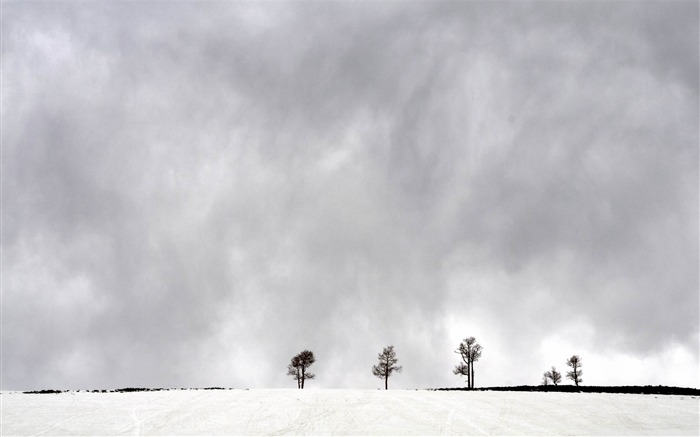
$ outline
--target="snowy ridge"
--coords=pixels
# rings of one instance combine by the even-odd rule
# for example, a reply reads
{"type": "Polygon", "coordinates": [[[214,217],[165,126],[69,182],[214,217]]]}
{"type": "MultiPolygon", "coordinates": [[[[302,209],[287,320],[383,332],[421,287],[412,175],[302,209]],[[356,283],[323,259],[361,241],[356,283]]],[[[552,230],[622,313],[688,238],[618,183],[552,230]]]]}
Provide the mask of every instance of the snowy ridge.
{"type": "Polygon", "coordinates": [[[66,392],[55,394],[26,394],[15,392],[2,392],[2,435],[394,435],[699,435],[699,397],[673,395],[665,396],[630,394],[493,391],[477,391],[282,389],[253,389],[249,390],[183,390],[131,391],[104,393],[88,392],[66,392]]]}

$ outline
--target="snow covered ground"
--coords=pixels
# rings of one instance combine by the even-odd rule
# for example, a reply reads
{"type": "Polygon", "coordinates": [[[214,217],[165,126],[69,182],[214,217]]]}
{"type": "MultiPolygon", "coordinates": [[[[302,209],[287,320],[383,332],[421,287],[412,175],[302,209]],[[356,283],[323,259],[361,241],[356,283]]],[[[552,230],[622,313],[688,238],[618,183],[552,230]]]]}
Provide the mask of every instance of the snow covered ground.
{"type": "Polygon", "coordinates": [[[698,435],[700,398],[688,396],[578,393],[498,392],[452,392],[389,390],[257,390],[180,390],[120,393],[67,392],[58,394],[24,394],[16,392],[2,392],[2,435],[230,435],[234,434],[263,435],[291,434],[296,435],[448,435],[452,434],[487,435],[698,435]]]}

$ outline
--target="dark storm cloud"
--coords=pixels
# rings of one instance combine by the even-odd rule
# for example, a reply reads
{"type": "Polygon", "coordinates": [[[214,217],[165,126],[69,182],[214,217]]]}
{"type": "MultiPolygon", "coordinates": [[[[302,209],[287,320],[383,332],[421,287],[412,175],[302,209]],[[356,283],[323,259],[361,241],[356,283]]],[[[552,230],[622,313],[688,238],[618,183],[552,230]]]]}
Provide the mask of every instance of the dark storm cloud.
{"type": "MultiPolygon", "coordinates": [[[[22,3],[3,4],[3,214],[3,388],[208,385],[286,386],[285,367],[290,357],[307,347],[318,355],[319,384],[326,387],[374,387],[369,370],[381,348],[393,342],[406,370],[399,385],[413,387],[457,384],[449,370],[461,335],[482,337],[493,361],[515,361],[539,339],[583,325],[594,333],[588,349],[622,352],[644,360],[673,342],[688,352],[697,365],[698,299],[698,4],[693,2],[557,3],[460,2],[392,3],[180,3],[164,9],[160,3],[22,3]],[[452,336],[462,323],[471,330],[452,336]]],[[[522,363],[513,383],[528,383],[572,350],[555,357],[534,357],[522,363]]],[[[502,384],[502,376],[484,369],[485,383],[502,384]]]]}

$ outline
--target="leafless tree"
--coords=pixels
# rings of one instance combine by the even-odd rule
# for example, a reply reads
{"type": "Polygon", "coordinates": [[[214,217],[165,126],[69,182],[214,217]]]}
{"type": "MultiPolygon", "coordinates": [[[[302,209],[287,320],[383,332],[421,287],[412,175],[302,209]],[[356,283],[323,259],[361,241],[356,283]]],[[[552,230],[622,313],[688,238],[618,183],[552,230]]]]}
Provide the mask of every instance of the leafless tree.
{"type": "Polygon", "coordinates": [[[549,371],[545,372],[546,377],[556,386],[560,381],[561,383],[561,377],[562,379],[561,373],[556,370],[555,366],[552,366],[551,371],[549,371]]]}
{"type": "Polygon", "coordinates": [[[400,373],[402,370],[402,366],[395,366],[398,361],[393,346],[389,346],[383,349],[382,353],[378,354],[378,365],[372,366],[372,372],[376,377],[384,379],[386,391],[388,388],[388,377],[394,372],[400,373]]]}
{"type": "Polygon", "coordinates": [[[298,386],[298,389],[301,389],[301,379],[299,363],[298,356],[295,356],[291,361],[292,362],[287,366],[288,372],[287,374],[292,376],[297,382],[298,386]]]}
{"type": "Polygon", "coordinates": [[[481,356],[483,351],[483,347],[477,343],[474,337],[470,337],[465,339],[460,343],[459,348],[454,352],[460,354],[463,362],[458,364],[453,371],[454,374],[459,375],[466,375],[468,388],[474,388],[474,362],[478,360],[481,356]]]}
{"type": "Polygon", "coordinates": [[[470,375],[470,369],[468,361],[464,362],[458,363],[453,371],[454,374],[457,375],[467,376],[468,387],[469,387],[470,375]]]}
{"type": "Polygon", "coordinates": [[[581,371],[582,362],[581,358],[577,355],[573,355],[573,356],[569,358],[566,362],[567,366],[571,367],[572,369],[571,371],[567,372],[566,377],[574,382],[577,387],[582,382],[582,369],[581,371]]]}
{"type": "Polygon", "coordinates": [[[470,364],[471,370],[471,386],[472,390],[475,386],[474,365],[474,362],[478,361],[481,356],[483,351],[483,347],[480,344],[476,343],[472,346],[471,353],[471,366],[470,364]]]}
{"type": "Polygon", "coordinates": [[[313,352],[305,350],[292,358],[290,363],[288,366],[288,375],[290,375],[298,382],[298,389],[303,389],[305,384],[305,380],[310,379],[314,379],[316,375],[308,371],[308,368],[315,362],[315,358],[313,352]]]}
{"type": "Polygon", "coordinates": [[[542,385],[544,386],[548,386],[549,385],[550,377],[550,373],[551,372],[547,371],[543,373],[542,385]]]}

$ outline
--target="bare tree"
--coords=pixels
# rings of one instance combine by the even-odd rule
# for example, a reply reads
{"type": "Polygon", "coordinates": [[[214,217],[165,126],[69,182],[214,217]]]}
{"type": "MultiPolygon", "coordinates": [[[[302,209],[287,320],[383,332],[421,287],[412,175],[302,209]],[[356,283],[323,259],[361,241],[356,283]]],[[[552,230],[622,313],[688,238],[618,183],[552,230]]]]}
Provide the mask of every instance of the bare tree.
{"type": "Polygon", "coordinates": [[[474,337],[470,337],[465,339],[460,343],[459,348],[454,352],[460,354],[463,362],[458,364],[453,371],[454,374],[459,375],[466,375],[468,388],[474,388],[474,362],[480,358],[483,351],[483,347],[477,343],[474,337]]]}
{"type": "Polygon", "coordinates": [[[548,386],[549,385],[550,377],[550,373],[551,372],[547,371],[543,373],[542,385],[544,386],[548,386]]]}
{"type": "Polygon", "coordinates": [[[462,362],[456,365],[454,370],[453,371],[454,374],[457,375],[467,376],[467,380],[468,386],[469,388],[470,380],[470,369],[468,363],[468,361],[464,362],[462,362]]]}
{"type": "Polygon", "coordinates": [[[481,356],[483,351],[483,347],[479,344],[475,343],[472,347],[470,358],[471,362],[471,386],[472,390],[475,386],[474,365],[474,362],[478,361],[481,356]]]}
{"type": "Polygon", "coordinates": [[[559,384],[561,382],[562,378],[562,377],[561,373],[556,370],[555,366],[552,366],[551,373],[551,379],[555,386],[559,384]]]}
{"type": "Polygon", "coordinates": [[[292,376],[296,380],[298,385],[298,389],[301,389],[301,378],[299,362],[298,356],[296,356],[291,359],[291,363],[287,366],[288,372],[287,374],[292,376]]]}
{"type": "Polygon", "coordinates": [[[474,337],[464,339],[460,344],[459,347],[455,352],[460,354],[463,362],[458,364],[452,372],[456,375],[467,375],[467,388],[471,388],[471,369],[470,371],[471,362],[470,358],[471,354],[471,347],[475,341],[474,337]]]}
{"type": "Polygon", "coordinates": [[[581,371],[582,362],[581,358],[577,355],[573,355],[573,356],[569,358],[566,362],[567,366],[571,367],[572,369],[571,371],[567,372],[566,377],[574,382],[577,387],[582,382],[582,369],[581,371]]]}
{"type": "Polygon", "coordinates": [[[398,361],[393,346],[389,346],[383,349],[382,353],[378,354],[379,364],[372,367],[372,372],[376,377],[384,379],[386,391],[388,388],[388,377],[394,372],[400,373],[402,370],[402,366],[395,366],[398,361]]]}
{"type": "Polygon", "coordinates": [[[561,383],[561,373],[556,370],[555,366],[552,366],[551,371],[549,371],[545,372],[545,376],[556,386],[560,381],[561,383]]]}
{"type": "Polygon", "coordinates": [[[315,362],[315,358],[313,352],[305,350],[292,358],[290,363],[287,368],[288,372],[287,374],[292,376],[298,382],[298,389],[304,389],[305,380],[310,379],[314,379],[316,375],[308,371],[308,368],[315,362]]]}

